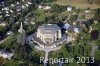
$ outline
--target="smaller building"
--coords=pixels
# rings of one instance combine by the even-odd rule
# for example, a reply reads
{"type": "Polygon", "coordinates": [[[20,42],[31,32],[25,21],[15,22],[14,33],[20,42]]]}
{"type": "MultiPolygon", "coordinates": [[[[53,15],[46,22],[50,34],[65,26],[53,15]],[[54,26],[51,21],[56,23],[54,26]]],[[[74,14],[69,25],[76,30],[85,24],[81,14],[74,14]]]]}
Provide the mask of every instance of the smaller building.
{"type": "Polygon", "coordinates": [[[24,9],[27,7],[24,5],[22,5],[21,8],[24,9]]]}
{"type": "Polygon", "coordinates": [[[7,24],[3,22],[1,24],[0,22],[0,26],[6,26],[7,24]]]}
{"type": "Polygon", "coordinates": [[[2,8],[2,10],[7,11],[9,11],[9,7],[6,7],[2,8]]]}
{"type": "Polygon", "coordinates": [[[87,20],[86,19],[78,18],[77,21],[79,24],[86,24],[87,20]]]}
{"type": "Polygon", "coordinates": [[[27,3],[30,5],[33,3],[29,2],[27,3]]]}
{"type": "Polygon", "coordinates": [[[70,6],[68,6],[67,9],[67,11],[72,11],[72,7],[70,6]]]}
{"type": "Polygon", "coordinates": [[[74,28],[74,31],[75,33],[79,33],[80,32],[79,28],[75,27],[77,28],[74,28]]]}
{"type": "Polygon", "coordinates": [[[12,4],[11,3],[11,7],[14,7],[16,5],[12,4]]]}
{"type": "Polygon", "coordinates": [[[63,26],[63,28],[68,29],[71,25],[67,23],[63,26]]]}
{"type": "Polygon", "coordinates": [[[7,34],[8,35],[10,35],[14,33],[12,31],[8,31],[7,34]]]}
{"type": "Polygon", "coordinates": [[[77,33],[81,32],[80,31],[80,27],[72,25],[71,25],[68,23],[67,23],[62,27],[67,31],[65,32],[71,31],[77,33]]]}
{"type": "Polygon", "coordinates": [[[11,58],[14,54],[15,53],[11,53],[5,50],[0,50],[0,57],[6,58],[7,59],[11,59],[11,58]]]}
{"type": "Polygon", "coordinates": [[[51,6],[50,6],[46,4],[41,4],[37,6],[39,7],[37,8],[47,10],[51,9],[51,6]]]}

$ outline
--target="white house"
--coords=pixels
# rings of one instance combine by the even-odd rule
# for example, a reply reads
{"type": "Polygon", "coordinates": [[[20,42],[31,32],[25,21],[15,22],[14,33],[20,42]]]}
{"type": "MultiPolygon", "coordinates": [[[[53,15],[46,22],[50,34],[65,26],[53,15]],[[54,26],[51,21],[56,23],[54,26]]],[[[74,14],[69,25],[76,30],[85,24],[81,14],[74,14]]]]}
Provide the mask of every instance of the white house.
{"type": "Polygon", "coordinates": [[[0,50],[0,57],[7,58],[7,59],[11,59],[11,58],[14,54],[4,50],[0,50]]]}
{"type": "Polygon", "coordinates": [[[72,11],[72,7],[67,7],[67,11],[72,11]]]}
{"type": "Polygon", "coordinates": [[[24,5],[20,6],[23,8],[21,9],[25,9],[25,6],[24,5]]]}
{"type": "Polygon", "coordinates": [[[11,7],[14,7],[16,5],[12,4],[11,3],[11,7]]]}
{"type": "Polygon", "coordinates": [[[8,31],[7,34],[8,35],[10,35],[14,33],[12,31],[8,31]]]}
{"type": "Polygon", "coordinates": [[[28,5],[30,4],[25,4],[26,7],[30,6],[28,5]]]}
{"type": "Polygon", "coordinates": [[[7,16],[11,16],[8,14],[4,15],[7,16]]]}
{"type": "Polygon", "coordinates": [[[6,23],[0,23],[0,26],[6,26],[6,23]]]}
{"type": "Polygon", "coordinates": [[[79,28],[74,28],[74,32],[77,33],[79,33],[79,31],[80,33],[79,28]]]}
{"type": "Polygon", "coordinates": [[[10,10],[11,13],[13,13],[13,10],[10,10]]]}
{"type": "Polygon", "coordinates": [[[9,10],[9,7],[5,7],[3,8],[1,9],[3,10],[9,10]]]}
{"type": "Polygon", "coordinates": [[[83,12],[87,13],[91,12],[91,10],[86,10],[83,12]]]}
{"type": "Polygon", "coordinates": [[[68,29],[71,25],[67,23],[63,26],[63,28],[68,29]]]}
{"type": "Polygon", "coordinates": [[[19,5],[21,3],[17,2],[16,4],[19,5]]]}
{"type": "Polygon", "coordinates": [[[47,10],[51,9],[51,6],[47,5],[39,5],[38,8],[41,9],[47,10]]]}
{"type": "Polygon", "coordinates": [[[51,9],[51,6],[48,6],[48,5],[43,9],[47,10],[51,9]]]}
{"type": "Polygon", "coordinates": [[[6,11],[4,11],[8,14],[10,12],[6,11]]]}
{"type": "Polygon", "coordinates": [[[30,5],[33,3],[29,2],[27,3],[30,5]]]}

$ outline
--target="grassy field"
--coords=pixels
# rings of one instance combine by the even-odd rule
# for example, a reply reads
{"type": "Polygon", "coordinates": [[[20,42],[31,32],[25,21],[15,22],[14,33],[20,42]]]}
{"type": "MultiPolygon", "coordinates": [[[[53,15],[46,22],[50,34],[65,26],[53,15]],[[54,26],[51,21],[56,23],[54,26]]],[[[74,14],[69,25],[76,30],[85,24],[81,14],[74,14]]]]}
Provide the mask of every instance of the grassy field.
{"type": "Polygon", "coordinates": [[[88,0],[58,0],[54,2],[52,2],[60,5],[68,5],[75,6],[75,7],[84,9],[90,7],[92,9],[100,8],[100,0],[93,0],[92,4],[89,3],[88,0]]]}
{"type": "Polygon", "coordinates": [[[18,66],[19,63],[17,61],[11,60],[7,60],[4,65],[5,66],[18,66]]]}
{"type": "Polygon", "coordinates": [[[37,10],[35,11],[36,15],[36,21],[43,21],[45,18],[45,14],[44,10],[37,10]]]}

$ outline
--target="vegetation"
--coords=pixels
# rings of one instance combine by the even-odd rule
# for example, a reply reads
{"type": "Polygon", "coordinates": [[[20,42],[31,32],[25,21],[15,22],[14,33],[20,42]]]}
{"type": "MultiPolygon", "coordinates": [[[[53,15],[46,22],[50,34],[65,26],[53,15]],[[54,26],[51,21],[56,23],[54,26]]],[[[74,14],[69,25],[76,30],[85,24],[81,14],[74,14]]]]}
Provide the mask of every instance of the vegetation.
{"type": "MultiPolygon", "coordinates": [[[[97,6],[92,5],[94,4],[94,1],[92,0],[88,0],[89,5],[84,2],[83,3],[87,4],[85,5],[81,4],[81,3],[77,5],[76,4],[72,4],[73,5],[81,7],[81,8],[86,7],[85,9],[81,9],[73,7],[72,6],[73,10],[69,12],[67,11],[67,7],[70,5],[63,5],[67,2],[67,4],[71,4],[66,0],[66,1],[64,0],[32,0],[32,4],[33,3],[30,7],[25,10],[23,10],[21,15],[17,15],[16,13],[13,14],[14,16],[10,21],[9,18],[10,17],[2,19],[6,22],[7,22],[7,26],[0,26],[0,36],[4,37],[1,39],[5,39],[3,43],[0,45],[0,49],[11,49],[15,50],[15,54],[11,60],[6,60],[2,58],[0,58],[0,64],[4,65],[3,64],[5,60],[5,62],[4,66],[40,66],[44,64],[40,64],[39,61],[40,55],[43,55],[43,52],[34,50],[36,49],[34,49],[28,44],[27,43],[23,45],[18,43],[16,37],[17,39],[17,32],[19,28],[20,22],[24,22],[24,19],[25,21],[27,15],[31,13],[34,15],[34,20],[32,20],[36,23],[33,25],[29,23],[31,22],[23,23],[25,31],[27,35],[33,34],[36,30],[38,26],[44,23],[54,23],[58,24],[66,20],[66,18],[71,25],[72,23],[72,22],[76,21],[79,16],[80,13],[84,11],[84,10],[87,9],[87,5],[88,7],[91,3],[91,7],[96,8],[99,6],[95,5],[97,6]],[[46,3],[52,4],[51,5],[52,9],[50,10],[39,10],[37,7],[41,2],[46,3]],[[11,30],[15,33],[14,34],[6,37],[7,30],[8,31],[11,30]],[[74,13],[75,15],[71,15],[74,13]],[[62,3],[64,4],[61,5],[61,3],[62,3]],[[79,15],[76,15],[77,13],[79,15]],[[55,1],[57,2],[54,2],[55,1]],[[60,6],[59,4],[60,3],[60,6]]],[[[95,12],[95,14],[92,20],[87,21],[88,23],[84,26],[82,27],[82,31],[78,36],[75,41],[68,43],[64,43],[61,49],[55,52],[55,51],[50,52],[49,57],[56,58],[54,57],[58,58],[62,57],[67,58],[71,58],[69,57],[75,58],[73,64],[71,63],[64,64],[64,66],[68,65],[69,66],[86,66],[86,64],[76,64],[77,59],[76,58],[77,56],[82,57],[82,56],[86,57],[90,57],[91,52],[90,51],[92,48],[93,47],[89,44],[92,43],[97,46],[99,46],[100,44],[100,13],[100,9],[95,9],[93,13],[95,12]],[[91,38],[91,34],[89,32],[90,28],[89,27],[91,26],[93,28],[92,31],[95,30],[99,31],[98,32],[98,38],[94,40],[91,38]],[[94,24],[94,21],[97,21],[97,24],[94,24]]],[[[99,58],[100,56],[100,50],[98,49],[96,49],[95,54],[95,60],[100,60],[99,58]]],[[[7,3],[13,3],[19,1],[20,3],[20,0],[15,0],[17,1],[11,0],[7,0],[6,2],[8,6],[9,4],[7,3]]],[[[81,18],[84,19],[85,19],[85,15],[82,15],[81,18]]],[[[55,63],[54,65],[51,66],[55,66],[55,63]]],[[[99,2],[97,0],[95,1],[99,2]]],[[[73,3],[75,1],[71,2],[73,3]]]]}
{"type": "Polygon", "coordinates": [[[55,3],[61,5],[68,5],[75,6],[77,8],[81,9],[85,9],[89,7],[92,9],[96,9],[100,7],[99,3],[100,1],[98,0],[80,0],[82,1],[78,0],[73,0],[75,1],[71,0],[58,0],[53,3],[55,3]]]}

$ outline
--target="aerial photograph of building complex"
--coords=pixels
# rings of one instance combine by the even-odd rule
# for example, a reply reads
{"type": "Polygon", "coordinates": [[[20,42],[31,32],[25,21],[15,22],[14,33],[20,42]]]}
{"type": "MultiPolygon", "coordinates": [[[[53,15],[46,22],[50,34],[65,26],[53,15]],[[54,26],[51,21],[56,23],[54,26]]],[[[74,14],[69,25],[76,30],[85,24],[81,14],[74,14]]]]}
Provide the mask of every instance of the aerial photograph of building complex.
{"type": "Polygon", "coordinates": [[[100,66],[100,0],[0,0],[0,66],[100,66]]]}

